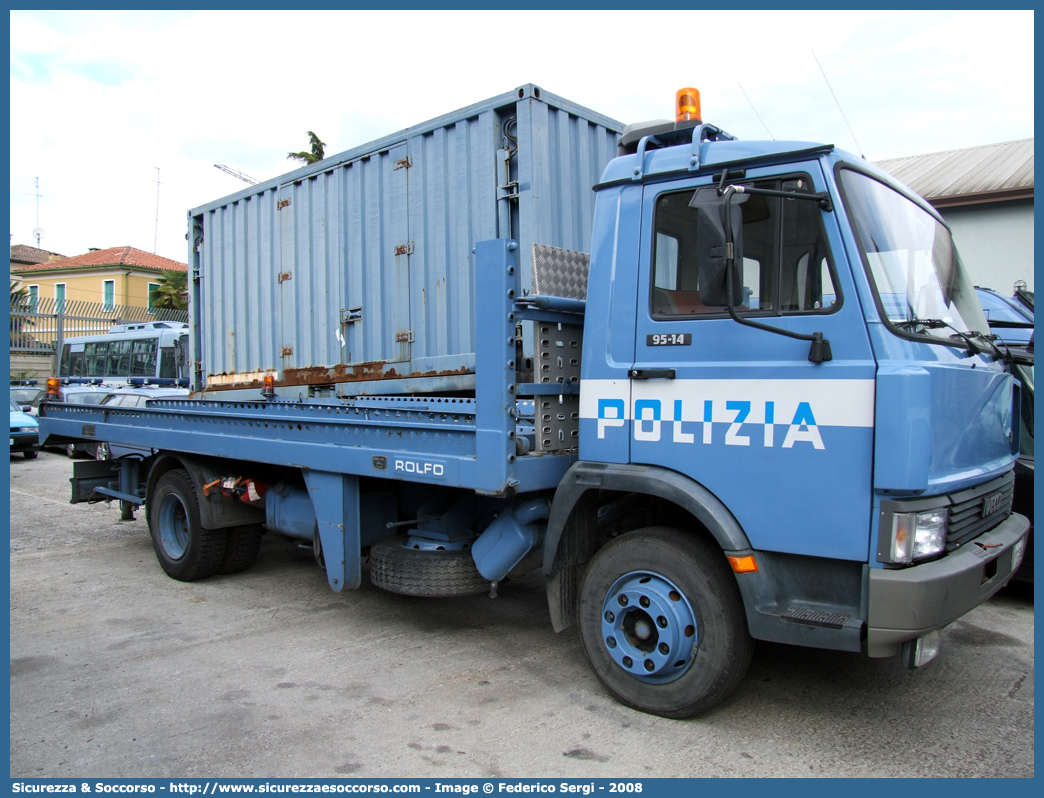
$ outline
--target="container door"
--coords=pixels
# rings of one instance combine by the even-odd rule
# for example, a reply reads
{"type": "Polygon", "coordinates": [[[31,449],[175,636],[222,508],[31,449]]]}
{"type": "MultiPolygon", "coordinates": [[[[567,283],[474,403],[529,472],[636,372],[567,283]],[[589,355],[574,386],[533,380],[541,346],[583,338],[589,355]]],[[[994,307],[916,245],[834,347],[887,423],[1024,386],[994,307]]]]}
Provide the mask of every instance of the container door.
{"type": "MultiPolygon", "coordinates": [[[[704,302],[711,295],[698,279],[696,259],[697,209],[701,202],[718,198],[709,177],[645,187],[635,349],[631,395],[632,420],[631,462],[660,465],[687,474],[719,497],[739,520],[755,548],[865,562],[870,524],[875,365],[840,235],[836,211],[824,212],[815,202],[747,194],[732,208],[743,215],[742,313],[759,322],[801,333],[823,332],[832,347],[832,361],[809,362],[810,343],[742,325],[728,317],[725,307],[704,302]]],[[[785,191],[825,191],[827,182],[817,161],[747,170],[743,184],[785,191]]]]}
{"type": "Polygon", "coordinates": [[[352,367],[364,364],[376,371],[381,364],[409,361],[411,333],[409,264],[411,247],[409,238],[406,145],[402,143],[368,157],[339,166],[338,214],[342,226],[344,293],[338,341],[342,354],[340,362],[352,367]]]}
{"type": "Polygon", "coordinates": [[[491,110],[408,138],[408,160],[399,166],[408,179],[412,353],[412,370],[431,376],[454,376],[474,369],[474,321],[475,303],[472,249],[478,241],[497,238],[497,117],[491,110]]]}
{"type": "MultiPolygon", "coordinates": [[[[307,356],[305,342],[302,337],[307,335],[311,317],[306,307],[302,307],[299,298],[302,285],[309,281],[311,238],[309,228],[311,222],[309,198],[309,181],[284,184],[279,189],[276,210],[280,233],[280,255],[275,277],[275,303],[278,310],[279,327],[274,354],[280,378],[284,379],[302,365],[313,365],[302,359],[307,356]]],[[[233,356],[238,343],[233,339],[228,342],[229,354],[233,356]]]]}

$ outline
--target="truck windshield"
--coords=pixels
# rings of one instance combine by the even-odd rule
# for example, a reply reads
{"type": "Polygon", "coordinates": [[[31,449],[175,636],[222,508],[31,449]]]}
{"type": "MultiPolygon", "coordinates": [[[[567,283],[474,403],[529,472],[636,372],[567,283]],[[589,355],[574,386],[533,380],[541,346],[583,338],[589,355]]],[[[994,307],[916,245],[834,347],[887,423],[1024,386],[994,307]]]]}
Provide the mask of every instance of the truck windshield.
{"type": "Polygon", "coordinates": [[[865,174],[849,169],[842,169],[841,179],[861,250],[871,274],[873,287],[889,324],[904,334],[945,340],[949,345],[961,345],[962,334],[980,335],[988,332],[987,322],[978,299],[957,255],[949,230],[925,210],[887,185],[865,174]]]}

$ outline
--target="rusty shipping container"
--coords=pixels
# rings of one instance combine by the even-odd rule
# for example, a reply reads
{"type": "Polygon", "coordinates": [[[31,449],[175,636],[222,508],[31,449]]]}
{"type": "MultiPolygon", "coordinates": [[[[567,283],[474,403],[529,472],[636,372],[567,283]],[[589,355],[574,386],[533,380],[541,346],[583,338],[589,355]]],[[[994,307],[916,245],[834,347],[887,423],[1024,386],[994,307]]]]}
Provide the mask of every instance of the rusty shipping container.
{"type": "MultiPolygon", "coordinates": [[[[526,254],[536,243],[585,252],[589,247],[595,183],[615,153],[622,124],[529,85],[337,155],[189,211],[189,261],[191,266],[190,299],[197,390],[254,389],[266,374],[274,374],[280,395],[354,395],[468,390],[474,386],[475,303],[472,247],[481,239],[514,238],[526,254]]],[[[530,285],[529,257],[523,257],[522,286],[530,285]]]]}

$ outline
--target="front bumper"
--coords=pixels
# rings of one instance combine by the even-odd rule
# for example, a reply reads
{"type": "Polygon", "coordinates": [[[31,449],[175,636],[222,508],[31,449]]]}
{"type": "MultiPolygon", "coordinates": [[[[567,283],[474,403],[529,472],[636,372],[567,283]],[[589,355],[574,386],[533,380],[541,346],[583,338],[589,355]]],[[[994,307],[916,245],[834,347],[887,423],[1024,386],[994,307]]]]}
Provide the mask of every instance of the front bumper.
{"type": "Polygon", "coordinates": [[[902,643],[949,624],[988,599],[1008,581],[1012,574],[1012,548],[1026,536],[1031,524],[1024,516],[1013,514],[998,526],[939,560],[899,570],[870,569],[867,645],[867,654],[871,657],[885,657],[899,654],[902,643]]]}
{"type": "Polygon", "coordinates": [[[29,433],[16,433],[12,432],[10,436],[10,452],[14,453],[39,450],[39,435],[37,432],[29,433]]]}

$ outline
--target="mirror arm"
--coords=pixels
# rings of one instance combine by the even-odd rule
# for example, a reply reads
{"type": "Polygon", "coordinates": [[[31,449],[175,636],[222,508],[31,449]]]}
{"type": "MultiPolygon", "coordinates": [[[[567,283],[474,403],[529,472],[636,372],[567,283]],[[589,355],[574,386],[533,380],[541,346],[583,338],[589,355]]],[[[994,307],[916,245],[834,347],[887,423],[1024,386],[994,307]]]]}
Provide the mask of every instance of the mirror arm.
{"type": "Polygon", "coordinates": [[[719,196],[723,196],[730,187],[737,193],[757,194],[767,196],[772,196],[790,199],[799,199],[815,201],[822,211],[833,212],[834,208],[828,192],[812,193],[784,191],[738,185],[734,184],[726,187],[725,183],[728,173],[728,168],[723,168],[719,182],[718,190],[719,196]]]}
{"type": "MultiPolygon", "coordinates": [[[[731,215],[732,197],[737,193],[772,193],[785,196],[792,196],[783,192],[772,192],[768,190],[757,190],[745,189],[741,186],[729,185],[723,189],[719,186],[725,198],[725,216],[724,220],[725,234],[726,284],[726,303],[729,316],[737,323],[788,337],[811,342],[808,358],[811,362],[819,363],[831,360],[832,356],[829,340],[825,339],[822,331],[809,334],[794,332],[740,317],[736,312],[733,302],[733,283],[735,267],[735,249],[732,230],[731,215]]],[[[723,183],[728,170],[723,170],[721,183],[723,183]]],[[[806,198],[814,199],[816,195],[802,195],[806,198]]]]}

